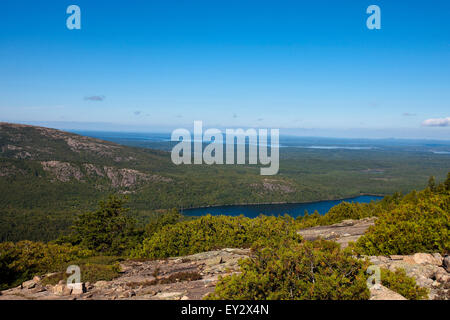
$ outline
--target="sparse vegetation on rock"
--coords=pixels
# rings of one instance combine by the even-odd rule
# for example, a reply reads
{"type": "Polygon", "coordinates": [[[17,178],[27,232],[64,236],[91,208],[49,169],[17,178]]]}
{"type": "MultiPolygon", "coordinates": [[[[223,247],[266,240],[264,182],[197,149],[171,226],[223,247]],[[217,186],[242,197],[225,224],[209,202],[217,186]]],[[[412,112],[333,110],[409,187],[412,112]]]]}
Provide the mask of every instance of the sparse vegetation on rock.
{"type": "Polygon", "coordinates": [[[5,288],[18,285],[22,282],[31,278],[37,274],[41,274],[67,268],[69,262],[94,255],[92,251],[68,244],[62,244],[62,245],[38,242],[25,241],[21,241],[16,243],[8,242],[0,243],[0,288],[5,288]]]}
{"type": "Polygon", "coordinates": [[[393,271],[383,268],[381,270],[381,281],[384,286],[400,294],[407,299],[412,300],[420,300],[428,298],[428,289],[417,286],[415,279],[406,275],[405,270],[399,269],[393,271]]]}
{"type": "Polygon", "coordinates": [[[269,247],[258,249],[254,257],[240,262],[242,273],[228,276],[219,280],[214,293],[207,297],[211,299],[264,300],[298,300],[310,299],[339,300],[357,300],[369,298],[369,291],[366,284],[367,276],[365,272],[367,265],[361,260],[353,258],[350,251],[341,251],[338,244],[329,241],[320,240],[312,242],[285,242],[276,247],[269,247]]]}

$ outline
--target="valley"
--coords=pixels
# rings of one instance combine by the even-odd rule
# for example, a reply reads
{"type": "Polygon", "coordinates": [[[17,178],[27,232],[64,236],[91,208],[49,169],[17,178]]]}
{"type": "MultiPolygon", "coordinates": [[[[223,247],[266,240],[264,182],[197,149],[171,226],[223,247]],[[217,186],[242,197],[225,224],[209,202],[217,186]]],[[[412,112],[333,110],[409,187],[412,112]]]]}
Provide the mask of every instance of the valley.
{"type": "MultiPolygon", "coordinates": [[[[258,165],[174,165],[170,160],[169,148],[171,142],[164,142],[161,136],[149,143],[159,143],[159,149],[148,148],[141,138],[128,138],[124,145],[108,141],[43,127],[5,123],[0,123],[0,130],[0,240],[51,240],[64,233],[76,215],[87,210],[92,210],[100,200],[111,194],[127,195],[133,215],[144,224],[160,212],[172,208],[185,209],[215,205],[251,204],[260,203],[297,203],[347,198],[367,194],[385,195],[400,191],[404,193],[424,187],[429,176],[433,175],[442,182],[450,166],[450,155],[413,150],[409,147],[401,146],[374,150],[318,149],[291,147],[295,143],[289,139],[281,140],[287,147],[280,148],[280,171],[278,175],[269,177],[260,176],[258,165]],[[42,231],[41,225],[46,225],[48,231],[42,231]]],[[[317,144],[321,141],[306,139],[308,143],[317,144]]],[[[445,142],[443,146],[432,146],[440,150],[445,149],[445,142]]],[[[322,143],[331,144],[325,139],[322,143]]]]}

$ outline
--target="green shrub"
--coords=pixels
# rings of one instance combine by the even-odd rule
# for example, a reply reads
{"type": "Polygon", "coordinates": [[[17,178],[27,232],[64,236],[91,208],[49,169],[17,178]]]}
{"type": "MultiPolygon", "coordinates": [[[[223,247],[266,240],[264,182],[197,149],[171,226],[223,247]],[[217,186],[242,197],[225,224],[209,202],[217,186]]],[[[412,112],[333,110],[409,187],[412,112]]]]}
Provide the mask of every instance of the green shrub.
{"type": "Polygon", "coordinates": [[[317,212],[311,215],[306,214],[302,216],[297,217],[296,221],[299,229],[303,229],[320,225],[329,225],[337,223],[347,219],[354,219],[356,220],[368,217],[378,216],[382,212],[382,208],[376,202],[366,203],[355,203],[343,202],[331,208],[325,215],[321,215],[317,212]]]}
{"type": "Polygon", "coordinates": [[[369,231],[356,242],[356,249],[359,253],[370,255],[411,254],[418,252],[436,252],[445,253],[449,252],[450,246],[449,234],[450,226],[450,197],[449,193],[432,193],[428,190],[418,193],[413,197],[407,196],[392,210],[383,212],[369,231]]]}
{"type": "Polygon", "coordinates": [[[176,209],[170,209],[165,212],[165,213],[157,215],[153,220],[146,224],[145,229],[145,236],[148,237],[152,236],[155,233],[160,230],[167,225],[175,224],[184,220],[186,218],[176,209]]]}
{"type": "Polygon", "coordinates": [[[398,293],[406,298],[410,300],[420,300],[428,298],[428,291],[426,288],[422,288],[416,285],[416,282],[414,278],[408,277],[403,269],[398,269],[394,272],[387,269],[381,268],[381,281],[382,285],[398,293]]]}
{"type": "Polygon", "coordinates": [[[294,219],[287,217],[262,216],[252,219],[241,216],[237,217],[223,216],[215,216],[207,215],[198,219],[182,222],[172,225],[167,225],[155,233],[151,237],[144,240],[142,245],[132,252],[132,256],[136,258],[163,258],[173,256],[187,255],[221,248],[232,247],[250,247],[254,242],[276,243],[285,238],[296,239],[302,239],[296,232],[294,219]]]}
{"type": "Polygon", "coordinates": [[[360,299],[368,299],[370,295],[366,284],[367,276],[365,272],[368,263],[352,257],[351,250],[342,251],[337,243],[321,240],[312,242],[295,242],[283,243],[276,247],[269,247],[258,249],[255,253],[255,257],[239,261],[242,273],[220,278],[214,292],[207,297],[207,299],[269,300],[287,299],[292,300],[317,299],[349,299],[353,300],[360,299]]]}
{"type": "Polygon", "coordinates": [[[58,271],[62,268],[67,266],[69,262],[92,255],[92,251],[83,249],[79,247],[68,244],[60,245],[56,244],[26,241],[21,241],[16,243],[6,242],[0,244],[0,284],[1,288],[5,288],[18,285],[22,282],[31,278],[35,275],[49,272],[58,271]]]}

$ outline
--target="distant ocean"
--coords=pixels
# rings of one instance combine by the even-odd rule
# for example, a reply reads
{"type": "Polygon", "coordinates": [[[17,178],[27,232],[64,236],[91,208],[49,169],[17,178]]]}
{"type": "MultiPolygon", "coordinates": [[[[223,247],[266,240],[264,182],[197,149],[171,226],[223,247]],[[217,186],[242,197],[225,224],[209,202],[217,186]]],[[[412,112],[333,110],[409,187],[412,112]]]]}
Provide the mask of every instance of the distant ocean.
{"type": "MultiPolygon", "coordinates": [[[[397,139],[347,139],[333,138],[311,137],[282,136],[280,138],[280,148],[300,148],[314,150],[319,150],[378,151],[387,151],[392,150],[414,152],[429,152],[438,155],[450,155],[450,141],[419,140],[397,139]]],[[[98,131],[70,130],[74,133],[126,145],[137,146],[147,148],[153,148],[165,150],[169,150],[175,142],[171,141],[170,133],[143,133],[98,131]]]]}

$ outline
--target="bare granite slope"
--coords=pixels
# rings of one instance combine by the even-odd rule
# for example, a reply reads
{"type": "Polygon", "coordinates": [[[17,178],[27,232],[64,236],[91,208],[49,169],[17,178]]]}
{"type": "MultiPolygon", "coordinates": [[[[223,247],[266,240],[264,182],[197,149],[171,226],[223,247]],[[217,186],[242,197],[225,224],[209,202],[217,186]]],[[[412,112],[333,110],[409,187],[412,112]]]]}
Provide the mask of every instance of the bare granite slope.
{"type": "Polygon", "coordinates": [[[305,240],[309,240],[311,241],[320,238],[327,240],[332,240],[340,243],[343,248],[348,246],[348,243],[352,241],[356,241],[359,237],[363,235],[370,226],[374,225],[376,218],[372,217],[359,220],[344,220],[341,222],[336,224],[325,226],[319,226],[301,230],[298,232],[305,240]]]}

